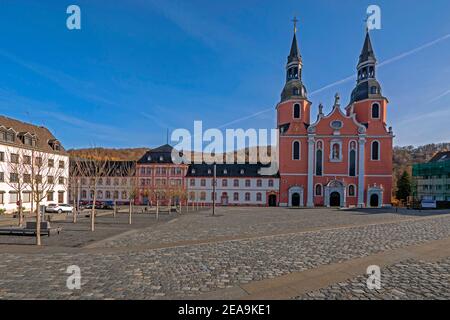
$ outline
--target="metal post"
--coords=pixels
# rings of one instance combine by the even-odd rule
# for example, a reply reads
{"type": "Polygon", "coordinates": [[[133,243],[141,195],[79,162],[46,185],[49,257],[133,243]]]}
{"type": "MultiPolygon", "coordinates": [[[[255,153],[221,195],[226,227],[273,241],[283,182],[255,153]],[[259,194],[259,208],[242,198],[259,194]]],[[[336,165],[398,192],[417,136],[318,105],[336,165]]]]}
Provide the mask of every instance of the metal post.
{"type": "Polygon", "coordinates": [[[213,204],[212,213],[213,217],[215,215],[216,199],[216,164],[214,164],[213,175],[213,182],[212,180],[213,188],[213,202],[212,200],[213,204]]]}

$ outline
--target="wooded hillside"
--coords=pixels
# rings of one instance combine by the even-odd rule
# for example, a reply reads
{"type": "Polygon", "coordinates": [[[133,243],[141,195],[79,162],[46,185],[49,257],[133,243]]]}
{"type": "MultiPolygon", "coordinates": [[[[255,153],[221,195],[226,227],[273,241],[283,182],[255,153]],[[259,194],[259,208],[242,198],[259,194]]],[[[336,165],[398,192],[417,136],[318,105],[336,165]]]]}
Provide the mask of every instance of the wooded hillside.
{"type": "MultiPolygon", "coordinates": [[[[395,190],[396,181],[405,170],[411,175],[412,165],[416,163],[426,162],[432,158],[439,151],[450,151],[450,143],[440,143],[438,144],[429,144],[417,147],[412,146],[396,147],[394,148],[393,159],[393,172],[394,188],[395,190]]],[[[137,160],[144,155],[145,152],[149,150],[148,148],[133,148],[121,149],[97,148],[95,154],[100,154],[113,160],[137,160]]],[[[90,153],[93,149],[77,149],[68,151],[71,156],[75,156],[82,157],[90,153]]]]}

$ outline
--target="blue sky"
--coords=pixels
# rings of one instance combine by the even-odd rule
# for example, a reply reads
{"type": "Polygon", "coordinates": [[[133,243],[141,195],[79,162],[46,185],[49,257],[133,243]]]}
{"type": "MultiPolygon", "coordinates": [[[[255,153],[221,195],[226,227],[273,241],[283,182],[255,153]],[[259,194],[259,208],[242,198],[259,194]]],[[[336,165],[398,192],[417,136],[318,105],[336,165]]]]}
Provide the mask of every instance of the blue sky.
{"type": "Polygon", "coordinates": [[[165,143],[167,129],[185,128],[192,129],[194,120],[203,120],[204,128],[221,127],[231,122],[226,128],[273,128],[275,124],[275,110],[284,82],[284,68],[292,37],[292,18],[295,14],[299,19],[298,40],[304,63],[303,79],[313,103],[312,118],[316,115],[319,102],[324,102],[325,112],[330,110],[335,92],[340,92],[343,104],[347,103],[354,84],[354,79],[326,87],[355,74],[356,63],[363,43],[365,10],[369,4],[378,4],[382,11],[382,29],[372,31],[372,39],[379,64],[378,75],[384,94],[390,101],[388,119],[396,134],[395,145],[417,145],[450,140],[450,2],[446,0],[418,1],[397,0],[381,1],[350,0],[346,1],[318,0],[273,1],[263,0],[226,1],[204,0],[51,1],[1,0],[0,5],[0,71],[0,114],[49,127],[67,148],[96,146],[115,147],[152,147],[165,143]],[[66,28],[66,9],[72,3],[81,7],[82,30],[70,31],[66,28]]]}

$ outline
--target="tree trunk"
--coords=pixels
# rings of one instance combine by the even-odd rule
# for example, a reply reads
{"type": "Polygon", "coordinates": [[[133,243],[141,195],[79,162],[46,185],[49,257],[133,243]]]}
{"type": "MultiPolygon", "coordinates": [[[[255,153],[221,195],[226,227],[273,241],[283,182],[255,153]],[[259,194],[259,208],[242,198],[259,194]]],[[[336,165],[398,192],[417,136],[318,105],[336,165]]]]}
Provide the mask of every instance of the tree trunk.
{"type": "Polygon", "coordinates": [[[23,224],[23,217],[22,202],[21,191],[19,188],[19,194],[18,192],[19,197],[18,200],[19,198],[18,219],[19,220],[18,223],[19,227],[21,227],[23,224]]]}
{"type": "Polygon", "coordinates": [[[40,231],[41,233],[41,227],[40,222],[41,224],[40,206],[40,201],[37,201],[36,204],[36,245],[39,246],[41,245],[41,236],[40,231]]]}
{"type": "Polygon", "coordinates": [[[74,194],[73,201],[73,223],[76,223],[77,221],[78,209],[76,205],[76,203],[75,192],[72,194],[74,194]]]}
{"type": "Polygon", "coordinates": [[[95,231],[95,212],[96,196],[96,190],[94,190],[94,194],[92,206],[91,213],[91,230],[92,232],[95,231]]]}
{"type": "Polygon", "coordinates": [[[132,204],[130,199],[129,208],[129,223],[131,226],[132,222],[132,204]]]}

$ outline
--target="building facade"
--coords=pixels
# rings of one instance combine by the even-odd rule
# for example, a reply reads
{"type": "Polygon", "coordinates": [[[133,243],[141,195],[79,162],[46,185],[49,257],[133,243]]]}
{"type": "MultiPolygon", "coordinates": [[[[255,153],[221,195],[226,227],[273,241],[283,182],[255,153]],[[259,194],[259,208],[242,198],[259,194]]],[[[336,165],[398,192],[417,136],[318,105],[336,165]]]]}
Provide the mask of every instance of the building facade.
{"type": "Polygon", "coordinates": [[[110,206],[114,204],[128,204],[131,199],[137,184],[136,171],[136,161],[107,161],[104,166],[103,174],[96,178],[88,174],[81,173],[77,166],[76,162],[81,160],[71,160],[70,171],[71,175],[69,191],[69,196],[70,202],[76,206],[79,204],[92,204],[94,199],[94,189],[96,189],[96,203],[103,204],[110,206]]]}
{"type": "Polygon", "coordinates": [[[160,204],[165,205],[170,203],[174,204],[186,198],[186,182],[185,177],[187,173],[188,164],[177,164],[173,162],[172,155],[173,147],[167,144],[151,150],[147,152],[138,160],[136,169],[138,188],[138,195],[136,199],[136,204],[156,204],[156,200],[160,204]]]}
{"type": "Polygon", "coordinates": [[[8,212],[15,212],[20,204],[27,211],[32,211],[36,208],[38,200],[40,205],[47,205],[51,203],[67,203],[69,168],[69,158],[62,145],[47,128],[26,123],[0,115],[0,210],[8,212]]]}
{"type": "Polygon", "coordinates": [[[414,193],[414,198],[420,201],[425,200],[429,200],[438,202],[439,207],[446,206],[444,207],[449,207],[450,203],[450,151],[437,153],[428,163],[414,164],[412,173],[413,177],[414,193]]]}
{"type": "Polygon", "coordinates": [[[226,206],[277,206],[279,197],[279,178],[278,174],[270,176],[265,175],[261,175],[260,171],[263,165],[259,164],[216,164],[216,186],[215,193],[213,193],[214,169],[214,165],[202,164],[193,164],[189,166],[186,179],[187,185],[188,202],[199,202],[208,205],[212,205],[214,196],[217,205],[226,206]]]}
{"type": "Polygon", "coordinates": [[[394,136],[391,128],[387,128],[387,99],[381,94],[381,87],[376,78],[376,60],[369,33],[367,32],[357,67],[357,84],[351,95],[349,104],[345,108],[341,107],[340,98],[337,93],[330,113],[325,116],[321,103],[315,120],[311,120],[311,103],[307,97],[307,91],[302,79],[303,61],[299,50],[295,31],[286,67],[286,82],[281,95],[281,100],[276,107],[279,140],[280,205],[292,207],[335,206],[381,207],[391,204],[392,173],[392,145],[394,136]]]}

